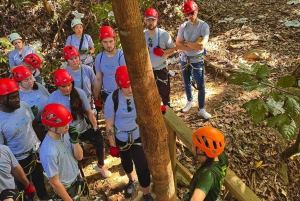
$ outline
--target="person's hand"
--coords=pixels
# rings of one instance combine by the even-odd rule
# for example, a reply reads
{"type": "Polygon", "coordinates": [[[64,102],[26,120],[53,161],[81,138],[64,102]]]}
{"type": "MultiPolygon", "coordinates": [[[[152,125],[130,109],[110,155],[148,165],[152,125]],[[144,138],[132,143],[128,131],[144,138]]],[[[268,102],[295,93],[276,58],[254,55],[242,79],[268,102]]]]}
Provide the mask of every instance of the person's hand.
{"type": "Polygon", "coordinates": [[[33,184],[29,184],[29,185],[25,190],[25,194],[26,194],[28,198],[33,199],[35,191],[35,188],[31,185],[33,184]]]}
{"type": "Polygon", "coordinates": [[[38,107],[35,105],[31,107],[31,110],[34,116],[36,116],[38,113],[38,107]]]}
{"type": "Polygon", "coordinates": [[[71,139],[69,139],[72,144],[74,144],[78,143],[78,138],[79,132],[75,126],[69,126],[69,130],[68,131],[70,138],[71,139]]]}
{"type": "Polygon", "coordinates": [[[112,147],[114,146],[110,147],[110,155],[114,157],[120,157],[120,149],[117,147],[112,147]]]}
{"type": "Polygon", "coordinates": [[[96,111],[99,112],[102,110],[102,105],[100,100],[94,100],[95,108],[96,106],[96,111]]]}
{"type": "Polygon", "coordinates": [[[158,46],[154,48],[153,47],[153,51],[154,55],[161,57],[163,56],[164,52],[162,48],[158,46]]]}
{"type": "Polygon", "coordinates": [[[166,106],[165,105],[161,105],[161,110],[162,114],[165,114],[166,112],[166,106]]]}

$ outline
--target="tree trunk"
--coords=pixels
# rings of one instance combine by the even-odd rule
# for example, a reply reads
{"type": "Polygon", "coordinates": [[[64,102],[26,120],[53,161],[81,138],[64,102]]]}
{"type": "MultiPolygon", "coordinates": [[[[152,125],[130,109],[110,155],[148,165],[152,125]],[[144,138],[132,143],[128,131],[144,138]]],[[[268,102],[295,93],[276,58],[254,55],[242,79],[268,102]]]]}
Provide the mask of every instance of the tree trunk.
{"type": "Polygon", "coordinates": [[[295,143],[293,145],[282,152],[281,156],[283,160],[286,160],[293,155],[299,152],[300,152],[300,132],[299,132],[295,143]]]}
{"type": "Polygon", "coordinates": [[[142,20],[137,0],[112,0],[113,9],[124,54],[131,82],[132,89],[137,112],[137,121],[139,125],[142,142],[151,173],[157,200],[161,201],[176,200],[176,195],[167,142],[168,135],[160,108],[160,97],[155,82],[146,42],[144,37],[142,20]]]}

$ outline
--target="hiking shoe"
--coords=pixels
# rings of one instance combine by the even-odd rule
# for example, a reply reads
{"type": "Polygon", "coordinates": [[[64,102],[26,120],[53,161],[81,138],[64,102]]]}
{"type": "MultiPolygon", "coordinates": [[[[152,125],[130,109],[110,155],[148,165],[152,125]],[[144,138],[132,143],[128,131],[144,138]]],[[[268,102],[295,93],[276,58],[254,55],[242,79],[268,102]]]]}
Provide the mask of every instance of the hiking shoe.
{"type": "Polygon", "coordinates": [[[206,113],[205,109],[199,109],[199,115],[201,115],[204,119],[208,119],[212,117],[211,116],[207,111],[206,113]]]}
{"type": "Polygon", "coordinates": [[[184,112],[188,112],[194,104],[194,102],[192,101],[188,101],[186,105],[182,110],[184,112]]]}
{"type": "Polygon", "coordinates": [[[134,195],[135,191],[136,180],[135,182],[135,180],[133,181],[130,180],[128,184],[127,185],[126,190],[126,194],[131,196],[134,195]]]}
{"type": "Polygon", "coordinates": [[[108,170],[103,166],[100,168],[97,163],[94,167],[94,170],[99,171],[102,175],[103,177],[107,178],[111,176],[111,172],[108,170]]]}
{"type": "Polygon", "coordinates": [[[143,199],[146,201],[154,201],[154,199],[151,194],[150,192],[149,194],[143,195],[143,199]]]}

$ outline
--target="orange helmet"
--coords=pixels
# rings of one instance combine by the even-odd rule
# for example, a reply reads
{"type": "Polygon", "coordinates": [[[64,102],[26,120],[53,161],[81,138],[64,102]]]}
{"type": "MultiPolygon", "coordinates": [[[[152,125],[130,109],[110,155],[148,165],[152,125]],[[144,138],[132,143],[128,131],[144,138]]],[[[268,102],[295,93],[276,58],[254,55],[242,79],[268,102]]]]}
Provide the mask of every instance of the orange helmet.
{"type": "Polygon", "coordinates": [[[210,126],[205,126],[193,132],[192,137],[193,143],[202,150],[204,151],[209,158],[213,158],[219,156],[224,150],[225,146],[225,142],[224,135],[217,129],[210,126]]]}
{"type": "Polygon", "coordinates": [[[198,11],[198,5],[193,1],[187,1],[184,5],[184,14],[185,14],[189,13],[193,11],[198,11]]]}
{"type": "Polygon", "coordinates": [[[20,82],[24,79],[32,75],[32,73],[27,67],[23,66],[18,66],[14,68],[13,68],[12,72],[12,76],[13,78],[16,82],[20,82]]]}
{"type": "Polygon", "coordinates": [[[121,66],[117,68],[115,75],[115,80],[118,86],[118,87],[123,88],[125,88],[131,86],[129,77],[128,73],[127,68],[126,66],[121,66]]]}
{"type": "Polygon", "coordinates": [[[108,26],[104,26],[100,28],[99,33],[99,39],[100,41],[106,38],[111,37],[116,37],[116,32],[111,28],[113,27],[108,26]]]}

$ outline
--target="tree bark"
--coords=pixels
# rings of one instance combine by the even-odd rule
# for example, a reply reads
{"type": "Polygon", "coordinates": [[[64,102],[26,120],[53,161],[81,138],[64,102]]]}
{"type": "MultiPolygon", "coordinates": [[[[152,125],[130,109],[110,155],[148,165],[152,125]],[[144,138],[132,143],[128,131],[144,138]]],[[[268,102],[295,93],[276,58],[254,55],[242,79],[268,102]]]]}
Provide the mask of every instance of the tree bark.
{"type": "Polygon", "coordinates": [[[281,156],[283,160],[286,160],[293,155],[299,152],[300,152],[300,132],[299,132],[295,143],[290,147],[289,147],[282,152],[281,156]]]}
{"type": "Polygon", "coordinates": [[[142,141],[144,150],[152,176],[152,179],[156,195],[156,200],[163,201],[176,200],[176,195],[167,141],[168,139],[168,135],[160,108],[160,97],[155,82],[146,42],[144,37],[142,20],[137,0],[112,0],[113,9],[124,54],[131,82],[132,90],[137,112],[137,120],[140,130],[140,134],[142,141]]]}

